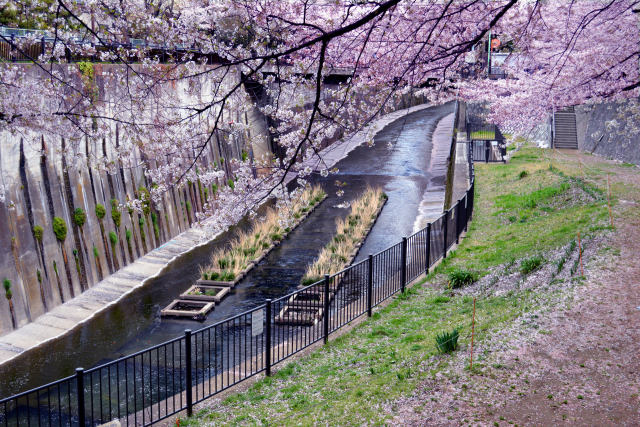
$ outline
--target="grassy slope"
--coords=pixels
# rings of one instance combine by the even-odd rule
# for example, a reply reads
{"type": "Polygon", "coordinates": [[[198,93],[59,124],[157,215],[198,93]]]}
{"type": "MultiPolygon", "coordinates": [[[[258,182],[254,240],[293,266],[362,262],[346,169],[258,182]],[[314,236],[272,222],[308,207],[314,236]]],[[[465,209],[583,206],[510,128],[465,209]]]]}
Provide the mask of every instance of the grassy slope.
{"type": "MultiPolygon", "coordinates": [[[[518,259],[559,247],[572,240],[577,231],[588,234],[606,226],[606,205],[598,191],[582,181],[566,177],[556,169],[550,169],[543,151],[533,148],[523,148],[508,165],[477,165],[476,203],[473,224],[458,250],[428,278],[376,313],[373,318],[321,349],[299,360],[280,367],[273,377],[259,380],[245,392],[231,395],[223,400],[212,399],[189,423],[242,424],[384,424],[393,414],[392,402],[397,398],[409,394],[427,378],[431,377],[448,365],[450,357],[437,354],[434,337],[441,331],[460,328],[460,350],[469,351],[472,299],[467,296],[450,296],[443,288],[443,274],[453,268],[473,269],[483,274],[488,268],[510,263],[518,259]],[[527,170],[527,177],[519,178],[522,170],[527,170]],[[581,197],[593,193],[596,197],[581,197]]],[[[481,340],[491,332],[503,328],[523,313],[551,303],[553,296],[533,289],[478,299],[476,310],[476,339],[481,340]]],[[[480,361],[473,369],[483,369],[480,361]]]]}

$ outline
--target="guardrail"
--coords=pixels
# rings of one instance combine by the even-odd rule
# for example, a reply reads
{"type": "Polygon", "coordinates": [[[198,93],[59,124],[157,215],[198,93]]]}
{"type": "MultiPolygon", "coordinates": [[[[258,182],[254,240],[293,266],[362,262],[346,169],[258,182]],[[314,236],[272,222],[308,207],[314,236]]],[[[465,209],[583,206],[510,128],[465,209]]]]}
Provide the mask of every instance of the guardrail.
{"type": "Polygon", "coordinates": [[[150,425],[185,410],[191,416],[194,405],[262,372],[270,376],[272,367],[319,341],[328,342],[329,335],[364,314],[371,316],[373,308],[398,292],[404,292],[405,286],[435,265],[459,239],[472,217],[474,198],[474,174],[470,144],[469,161],[470,185],[463,197],[426,227],[396,244],[316,283],[260,305],[250,310],[194,332],[187,330],[184,335],[109,363],[86,370],[78,368],[75,374],[35,389],[0,400],[0,426],[96,426],[117,419],[125,425],[150,425]],[[321,319],[311,326],[275,323],[275,317],[294,295],[300,311],[322,309],[321,319]]]}

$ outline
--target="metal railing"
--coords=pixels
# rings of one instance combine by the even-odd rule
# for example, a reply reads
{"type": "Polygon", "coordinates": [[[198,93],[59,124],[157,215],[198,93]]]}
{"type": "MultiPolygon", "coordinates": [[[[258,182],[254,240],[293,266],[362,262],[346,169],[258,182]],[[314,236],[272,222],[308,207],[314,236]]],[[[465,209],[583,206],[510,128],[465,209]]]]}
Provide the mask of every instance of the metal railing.
{"type": "Polygon", "coordinates": [[[466,123],[467,133],[467,139],[471,145],[471,155],[473,161],[488,162],[505,162],[506,150],[505,138],[497,126],[492,124],[468,122],[466,123]]]}
{"type": "MultiPolygon", "coordinates": [[[[118,42],[100,43],[89,37],[75,37],[65,40],[57,39],[47,31],[37,30],[0,27],[0,60],[13,61],[28,61],[37,60],[39,56],[52,50],[54,42],[63,45],[65,49],[65,58],[68,63],[84,61],[101,62],[101,52],[115,52],[118,48],[133,49],[139,49],[145,51],[143,57],[157,57],[161,63],[182,61],[181,56],[190,53],[189,60],[199,61],[206,58],[209,64],[222,61],[220,57],[214,53],[204,52],[185,44],[167,45],[146,42],[146,40],[130,38],[127,42],[118,42]],[[75,53],[82,47],[86,48],[91,47],[91,54],[75,53]],[[29,39],[30,43],[18,43],[29,39]]],[[[115,59],[110,62],[120,62],[115,59]]]]}
{"type": "Polygon", "coordinates": [[[405,286],[430,269],[457,242],[472,216],[475,182],[470,143],[469,148],[469,167],[470,185],[463,197],[437,219],[426,227],[396,244],[316,283],[265,303],[248,311],[194,332],[187,330],[184,335],[136,353],[88,370],[77,369],[76,374],[32,390],[0,400],[0,426],[96,426],[117,419],[125,425],[150,425],[185,410],[190,416],[195,404],[262,372],[270,376],[272,367],[320,340],[327,342],[330,334],[362,315],[372,316],[372,308],[399,292],[404,292],[405,286]],[[283,308],[294,301],[296,310],[306,319],[305,311],[322,312],[315,322],[305,325],[293,322],[283,324],[275,319],[283,308]]]}

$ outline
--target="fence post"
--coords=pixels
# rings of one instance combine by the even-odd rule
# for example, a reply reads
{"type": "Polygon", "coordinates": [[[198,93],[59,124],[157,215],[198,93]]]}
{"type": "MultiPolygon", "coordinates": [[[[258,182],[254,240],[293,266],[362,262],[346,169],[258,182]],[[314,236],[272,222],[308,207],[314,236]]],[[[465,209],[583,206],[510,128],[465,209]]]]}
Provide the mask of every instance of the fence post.
{"type": "Polygon", "coordinates": [[[448,226],[449,210],[446,210],[444,214],[443,229],[444,233],[443,240],[443,259],[445,259],[447,255],[447,244],[448,226]]]}
{"type": "Polygon", "coordinates": [[[272,299],[266,299],[266,312],[265,349],[265,360],[266,376],[271,376],[271,321],[272,303],[272,299]]]}
{"type": "Polygon", "coordinates": [[[186,367],[186,394],[187,416],[191,417],[193,413],[193,407],[192,372],[191,337],[192,331],[189,329],[185,329],[185,345],[186,367]]]}
{"type": "Polygon", "coordinates": [[[430,262],[430,257],[431,247],[430,243],[431,239],[431,233],[432,223],[428,223],[427,225],[426,238],[426,247],[425,268],[425,274],[429,274],[430,262]]]}
{"type": "Polygon", "coordinates": [[[460,222],[460,221],[461,204],[459,200],[458,202],[455,206],[454,210],[455,214],[455,228],[456,234],[455,232],[456,238],[456,245],[459,244],[459,236],[461,231],[460,222]]]}
{"type": "Polygon", "coordinates": [[[401,292],[403,293],[405,292],[405,288],[407,277],[407,237],[403,237],[402,240],[401,263],[402,261],[401,278],[401,292]]]}
{"type": "Polygon", "coordinates": [[[368,258],[369,261],[368,266],[367,292],[367,313],[368,317],[372,317],[372,303],[373,297],[372,293],[373,287],[373,255],[370,254],[368,258]]]}
{"type": "Polygon", "coordinates": [[[86,424],[85,408],[84,385],[84,368],[76,368],[77,397],[78,413],[78,418],[79,426],[84,427],[86,424]]]}
{"type": "Polygon", "coordinates": [[[485,141],[485,163],[488,163],[489,161],[490,147],[490,143],[489,141],[485,141]]]}
{"type": "Polygon", "coordinates": [[[324,307],[323,326],[324,344],[328,344],[329,328],[329,287],[330,277],[327,273],[324,277],[324,307]]]}

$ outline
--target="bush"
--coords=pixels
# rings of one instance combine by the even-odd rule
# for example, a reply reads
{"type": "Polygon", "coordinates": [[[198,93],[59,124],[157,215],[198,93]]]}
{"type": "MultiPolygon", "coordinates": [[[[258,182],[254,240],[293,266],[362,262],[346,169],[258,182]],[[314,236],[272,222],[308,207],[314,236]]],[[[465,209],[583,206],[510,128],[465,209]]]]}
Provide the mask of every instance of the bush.
{"type": "Polygon", "coordinates": [[[518,176],[520,180],[521,179],[522,179],[528,176],[528,172],[525,170],[524,170],[520,172],[518,176]]]}
{"type": "Polygon", "coordinates": [[[202,278],[205,280],[209,280],[209,276],[208,273],[204,272],[202,274],[202,278]]]}
{"type": "Polygon", "coordinates": [[[318,276],[312,276],[310,277],[306,277],[302,279],[301,284],[303,286],[308,286],[313,284],[322,280],[322,277],[318,276]]]}
{"type": "Polygon", "coordinates": [[[520,266],[520,270],[521,274],[526,275],[538,269],[543,263],[543,258],[539,255],[538,255],[522,260],[520,266]]]}
{"type": "Polygon", "coordinates": [[[79,227],[83,227],[86,221],[86,214],[82,208],[75,208],[73,215],[73,223],[79,227]]]}
{"type": "Polygon", "coordinates": [[[234,190],[235,186],[235,184],[233,180],[233,179],[229,178],[231,179],[228,179],[227,183],[229,187],[233,190],[234,190]]]}
{"type": "Polygon", "coordinates": [[[111,216],[116,228],[119,228],[121,224],[121,213],[119,210],[118,202],[116,199],[112,199],[111,202],[111,216]]]}
{"type": "Polygon", "coordinates": [[[65,222],[62,218],[58,217],[54,217],[53,222],[53,230],[56,237],[60,242],[64,242],[66,238],[67,232],[67,227],[65,222]]]}
{"type": "Polygon", "coordinates": [[[222,274],[221,272],[220,279],[222,281],[227,281],[229,282],[234,281],[235,277],[236,277],[235,273],[231,272],[223,272],[222,274]]]}
{"type": "Polygon", "coordinates": [[[42,241],[43,233],[44,232],[43,227],[39,225],[35,225],[33,228],[33,232],[35,239],[39,242],[41,242],[42,241]]]}
{"type": "Polygon", "coordinates": [[[11,282],[10,280],[5,278],[3,281],[3,285],[5,290],[5,295],[7,299],[7,300],[11,300],[12,296],[11,286],[11,282]]]}
{"type": "Polygon", "coordinates": [[[211,272],[209,276],[210,278],[210,280],[218,280],[220,278],[220,274],[217,272],[211,272]]]}
{"type": "Polygon", "coordinates": [[[450,332],[443,332],[435,336],[436,344],[438,351],[444,354],[446,353],[450,353],[456,350],[458,345],[459,332],[457,327],[450,332]]]}
{"type": "Polygon", "coordinates": [[[129,230],[125,228],[125,235],[127,242],[130,242],[132,237],[132,232],[129,230]]]}
{"type": "Polygon", "coordinates": [[[272,241],[276,242],[281,240],[282,239],[282,235],[279,233],[272,233],[271,236],[270,235],[272,241]]]}
{"type": "Polygon", "coordinates": [[[449,282],[448,280],[449,288],[459,288],[466,285],[470,285],[478,279],[478,276],[476,272],[469,271],[460,269],[456,269],[448,273],[449,282]]]}
{"type": "Polygon", "coordinates": [[[149,215],[151,207],[151,198],[149,190],[146,187],[142,186],[139,188],[140,198],[142,202],[142,209],[143,213],[145,216],[149,215]]]}
{"type": "Polygon", "coordinates": [[[101,220],[105,217],[106,213],[106,209],[105,208],[102,204],[98,203],[95,208],[95,212],[98,219],[101,220]]]}
{"type": "Polygon", "coordinates": [[[116,245],[118,242],[118,238],[117,234],[113,231],[112,231],[110,232],[109,233],[109,239],[112,245],[116,245]]]}

